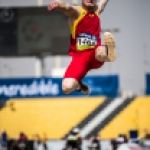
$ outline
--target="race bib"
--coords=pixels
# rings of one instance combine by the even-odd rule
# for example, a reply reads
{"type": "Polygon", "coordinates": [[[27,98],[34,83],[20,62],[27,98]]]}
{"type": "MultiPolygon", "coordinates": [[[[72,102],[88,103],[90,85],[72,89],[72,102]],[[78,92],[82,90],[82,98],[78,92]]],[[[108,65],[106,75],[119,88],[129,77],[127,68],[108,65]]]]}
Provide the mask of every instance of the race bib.
{"type": "Polygon", "coordinates": [[[90,49],[94,48],[97,44],[97,37],[93,35],[85,33],[82,33],[78,35],[77,40],[77,50],[82,51],[86,49],[90,49]]]}

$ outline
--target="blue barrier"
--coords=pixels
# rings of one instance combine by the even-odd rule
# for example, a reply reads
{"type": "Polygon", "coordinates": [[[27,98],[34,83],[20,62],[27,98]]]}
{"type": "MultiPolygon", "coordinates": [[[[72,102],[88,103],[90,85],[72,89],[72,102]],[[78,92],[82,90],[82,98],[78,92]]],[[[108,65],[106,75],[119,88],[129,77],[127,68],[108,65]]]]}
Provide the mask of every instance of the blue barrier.
{"type": "MultiPolygon", "coordinates": [[[[61,78],[50,78],[44,77],[46,78],[22,78],[4,79],[0,79],[0,100],[4,99],[15,98],[26,98],[33,97],[31,98],[38,97],[48,97],[67,96],[82,96],[84,95],[80,92],[73,92],[68,95],[64,94],[61,88],[61,84],[62,80],[61,78]]],[[[109,97],[113,97],[117,96],[118,92],[118,87],[119,89],[118,82],[118,76],[116,75],[111,75],[109,76],[95,76],[85,77],[83,80],[84,82],[88,84],[90,88],[90,92],[89,95],[104,95],[109,97]]]]}
{"type": "Polygon", "coordinates": [[[146,95],[150,95],[150,74],[149,72],[146,76],[146,95]]]}

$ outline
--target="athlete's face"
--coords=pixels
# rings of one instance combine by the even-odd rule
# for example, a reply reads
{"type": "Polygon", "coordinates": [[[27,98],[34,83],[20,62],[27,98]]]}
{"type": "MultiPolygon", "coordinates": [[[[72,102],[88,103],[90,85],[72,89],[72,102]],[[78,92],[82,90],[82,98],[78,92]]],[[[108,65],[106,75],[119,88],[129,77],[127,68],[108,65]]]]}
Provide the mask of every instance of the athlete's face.
{"type": "Polygon", "coordinates": [[[96,0],[82,0],[83,7],[84,6],[90,8],[95,6],[96,4],[96,0]]]}

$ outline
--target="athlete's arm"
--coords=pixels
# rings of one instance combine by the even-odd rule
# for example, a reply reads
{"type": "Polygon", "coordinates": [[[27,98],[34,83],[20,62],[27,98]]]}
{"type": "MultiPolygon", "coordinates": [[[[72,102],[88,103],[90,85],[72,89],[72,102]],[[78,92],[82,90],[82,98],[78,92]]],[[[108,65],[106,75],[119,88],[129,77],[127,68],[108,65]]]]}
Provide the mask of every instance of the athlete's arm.
{"type": "Polygon", "coordinates": [[[109,0],[100,0],[98,4],[97,3],[98,7],[98,13],[102,13],[103,12],[105,7],[107,4],[109,0]]]}
{"type": "Polygon", "coordinates": [[[56,9],[54,10],[58,10],[62,12],[66,15],[70,17],[74,18],[78,17],[80,13],[79,9],[75,6],[73,6],[67,3],[58,1],[55,1],[51,2],[48,6],[48,10],[50,11],[56,9]]]}

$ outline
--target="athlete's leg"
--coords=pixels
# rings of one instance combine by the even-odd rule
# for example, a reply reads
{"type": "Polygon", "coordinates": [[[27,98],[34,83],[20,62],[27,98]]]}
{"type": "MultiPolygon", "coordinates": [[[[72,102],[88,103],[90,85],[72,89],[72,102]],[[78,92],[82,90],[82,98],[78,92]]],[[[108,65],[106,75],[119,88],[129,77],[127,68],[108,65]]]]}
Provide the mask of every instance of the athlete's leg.
{"type": "Polygon", "coordinates": [[[62,89],[65,94],[68,94],[73,91],[79,87],[78,81],[74,78],[64,78],[62,82],[62,89]]]}
{"type": "Polygon", "coordinates": [[[88,86],[80,81],[81,82],[78,81],[74,78],[64,78],[62,82],[62,89],[65,94],[68,94],[72,92],[73,91],[83,92],[84,94],[88,94],[89,93],[89,89],[88,86]]]}
{"type": "Polygon", "coordinates": [[[64,93],[68,94],[73,91],[75,90],[80,91],[81,91],[85,94],[88,94],[88,90],[89,91],[87,86],[81,82],[82,78],[85,76],[89,69],[88,70],[90,62],[89,61],[90,59],[85,55],[81,55],[83,56],[73,57],[73,58],[65,73],[64,78],[62,84],[62,89],[64,92],[64,93]]]}
{"type": "Polygon", "coordinates": [[[104,35],[104,39],[105,45],[103,45],[99,46],[96,50],[95,55],[96,60],[100,61],[101,62],[110,62],[115,60],[116,59],[115,46],[115,40],[113,36],[110,32],[105,32],[104,35]]]}

